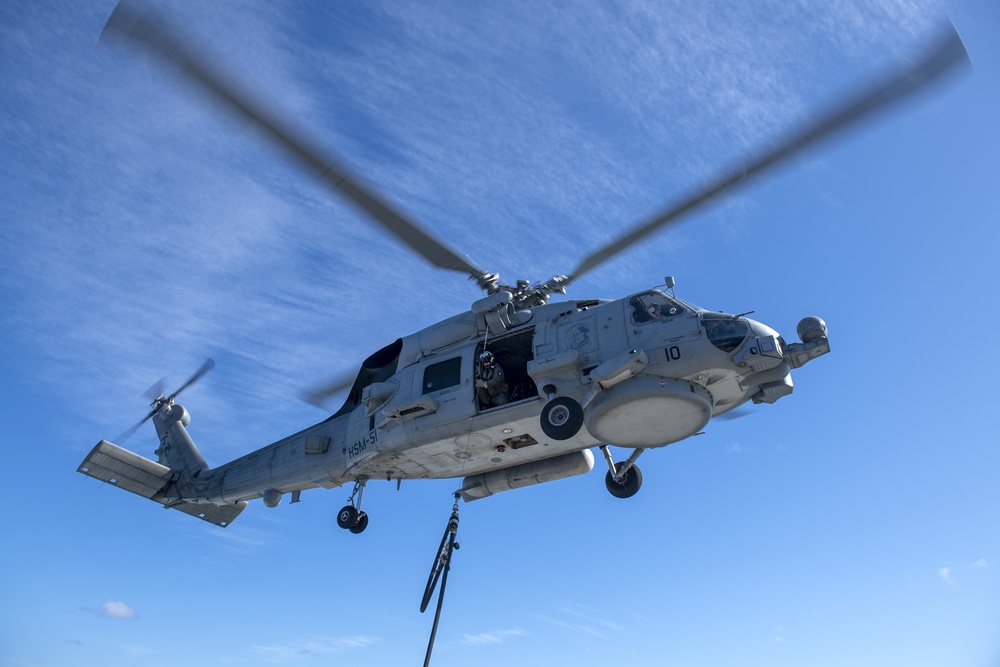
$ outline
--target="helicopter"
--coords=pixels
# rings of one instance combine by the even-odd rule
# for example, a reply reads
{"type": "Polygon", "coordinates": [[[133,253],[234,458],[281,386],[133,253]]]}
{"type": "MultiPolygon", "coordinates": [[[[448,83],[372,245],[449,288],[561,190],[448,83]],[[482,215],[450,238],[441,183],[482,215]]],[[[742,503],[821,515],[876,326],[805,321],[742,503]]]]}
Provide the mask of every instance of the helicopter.
{"type": "Polygon", "coordinates": [[[751,316],[708,310],[676,297],[672,276],[661,285],[620,298],[551,299],[587,273],[716,197],[936,82],[969,59],[957,31],[950,24],[914,64],[860,90],[779,141],[751,162],[726,171],[688,196],[585,256],[570,273],[534,283],[525,279],[506,284],[405,215],[284,121],[268,112],[216,70],[150,11],[123,2],[114,9],[101,37],[140,46],[172,66],[229,110],[250,120],[270,140],[331,189],[434,266],[465,275],[486,293],[463,312],[397,339],[368,356],[350,383],[338,382],[311,394],[315,403],[348,390],[343,406],[324,420],[218,467],[209,466],[187,431],[192,416],[176,397],[213,367],[209,360],[170,396],[156,389],[149,413],[118,441],[151,419],[159,440],[156,462],[104,439],[96,444],[77,471],[221,527],[229,526],[254,499],[273,509],[287,496],[296,504],[305,489],[351,487],[348,503],[337,513],[338,526],[358,535],[370,522],[361,504],[369,480],[462,479],[457,494],[467,502],[592,471],[597,448],[607,467],[605,487],[616,498],[631,498],[643,484],[637,460],[646,450],[664,447],[702,432],[709,422],[749,403],[771,404],[793,393],[792,371],[831,351],[827,325],[819,316],[801,318],[795,343],[751,316]],[[630,450],[616,461],[611,446],[630,450]]]}

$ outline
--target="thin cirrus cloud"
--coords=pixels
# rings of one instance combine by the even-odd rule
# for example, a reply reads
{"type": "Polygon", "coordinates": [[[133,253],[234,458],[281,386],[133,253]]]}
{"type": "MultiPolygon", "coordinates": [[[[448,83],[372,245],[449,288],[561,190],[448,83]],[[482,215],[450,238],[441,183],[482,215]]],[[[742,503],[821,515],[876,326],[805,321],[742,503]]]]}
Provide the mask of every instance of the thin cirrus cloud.
{"type": "Polygon", "coordinates": [[[252,647],[252,651],[261,658],[272,662],[281,663],[336,654],[351,650],[365,649],[378,643],[377,637],[360,636],[324,637],[313,639],[305,639],[282,644],[256,645],[252,647]]]}
{"type": "Polygon", "coordinates": [[[498,644],[503,643],[513,638],[522,637],[526,635],[525,631],[518,629],[506,629],[496,631],[480,633],[472,635],[465,634],[462,639],[462,643],[466,645],[475,646],[498,644]]]}
{"type": "Polygon", "coordinates": [[[607,618],[607,615],[586,606],[577,604],[568,604],[556,608],[553,614],[539,616],[539,619],[552,625],[572,633],[585,635],[597,639],[606,639],[610,636],[621,635],[622,627],[616,622],[607,618]]]}

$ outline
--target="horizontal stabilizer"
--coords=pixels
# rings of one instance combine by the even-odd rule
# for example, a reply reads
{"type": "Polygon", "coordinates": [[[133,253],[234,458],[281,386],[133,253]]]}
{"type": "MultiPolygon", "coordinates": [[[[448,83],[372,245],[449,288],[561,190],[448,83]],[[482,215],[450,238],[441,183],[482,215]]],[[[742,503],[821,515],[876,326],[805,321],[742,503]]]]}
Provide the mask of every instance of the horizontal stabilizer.
{"type": "Polygon", "coordinates": [[[222,527],[228,526],[248,505],[245,501],[229,504],[198,503],[166,497],[166,492],[174,480],[174,474],[171,469],[102,439],[90,452],[78,469],[81,473],[163,504],[165,508],[174,509],[222,527]]]}
{"type": "Polygon", "coordinates": [[[248,506],[245,500],[232,504],[219,505],[211,504],[202,504],[187,502],[182,502],[178,504],[168,505],[164,507],[175,509],[218,526],[225,527],[238,517],[241,512],[248,506]]]}
{"type": "Polygon", "coordinates": [[[171,481],[171,472],[169,468],[131,452],[103,439],[93,449],[78,468],[79,472],[124,489],[141,496],[150,499],[164,489],[171,481]]]}

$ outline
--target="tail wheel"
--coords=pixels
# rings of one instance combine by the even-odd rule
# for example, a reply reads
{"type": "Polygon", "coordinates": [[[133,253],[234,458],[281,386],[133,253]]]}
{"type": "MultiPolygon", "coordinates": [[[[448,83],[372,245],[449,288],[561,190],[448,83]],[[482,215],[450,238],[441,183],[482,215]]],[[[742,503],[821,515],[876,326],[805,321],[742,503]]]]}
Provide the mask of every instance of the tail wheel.
{"type": "Polygon", "coordinates": [[[548,401],[543,408],[540,417],[540,424],[545,435],[554,440],[566,440],[577,434],[584,423],[584,416],[583,409],[577,401],[567,396],[561,396],[548,401]]]}
{"type": "MultiPolygon", "coordinates": [[[[633,496],[640,489],[642,482],[642,475],[640,469],[633,464],[626,472],[621,481],[616,481],[615,476],[609,471],[606,475],[606,486],[609,492],[614,496],[618,498],[628,498],[633,496]]],[[[616,468],[625,464],[618,463],[616,468]]]]}

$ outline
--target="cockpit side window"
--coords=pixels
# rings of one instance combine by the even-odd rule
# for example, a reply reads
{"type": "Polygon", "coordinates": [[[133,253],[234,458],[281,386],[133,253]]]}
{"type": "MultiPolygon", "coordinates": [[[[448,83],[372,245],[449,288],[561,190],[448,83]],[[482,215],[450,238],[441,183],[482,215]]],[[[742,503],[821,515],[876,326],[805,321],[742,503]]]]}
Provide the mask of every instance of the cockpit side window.
{"type": "Polygon", "coordinates": [[[643,324],[672,318],[683,313],[685,309],[682,305],[663,292],[656,290],[631,297],[628,302],[633,324],[643,324]]]}

